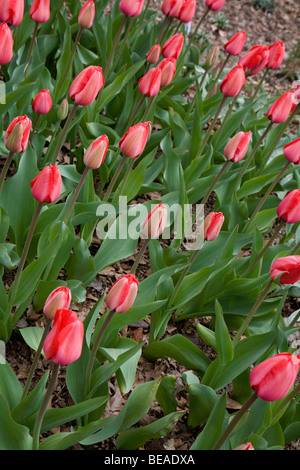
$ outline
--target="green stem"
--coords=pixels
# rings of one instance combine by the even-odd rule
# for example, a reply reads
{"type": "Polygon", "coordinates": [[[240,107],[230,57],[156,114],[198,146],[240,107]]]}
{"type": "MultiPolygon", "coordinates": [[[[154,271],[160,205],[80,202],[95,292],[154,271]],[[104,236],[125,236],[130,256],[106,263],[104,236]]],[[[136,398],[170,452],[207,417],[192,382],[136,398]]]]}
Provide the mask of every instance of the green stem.
{"type": "Polygon", "coordinates": [[[8,156],[2,169],[2,171],[0,177],[0,196],[2,191],[4,182],[9,168],[12,162],[14,154],[14,152],[10,152],[8,156]]]}
{"type": "Polygon", "coordinates": [[[236,95],[230,104],[226,113],[221,124],[220,128],[218,129],[218,133],[216,137],[216,144],[218,143],[219,139],[223,132],[223,130],[227,121],[231,114],[235,105],[239,95],[236,95]]]}
{"type": "MultiPolygon", "coordinates": [[[[51,143],[50,143],[44,156],[43,155],[40,157],[40,161],[39,163],[43,168],[48,163],[47,154],[48,154],[51,147],[51,143]]],[[[57,133],[61,123],[60,119],[56,124],[54,132],[51,138],[51,142],[55,140],[57,133]]]]}
{"type": "Polygon", "coordinates": [[[211,85],[210,84],[209,90],[208,97],[210,97],[215,86],[217,84],[220,77],[231,56],[232,55],[228,54],[227,55],[216,77],[211,85]]]}
{"type": "Polygon", "coordinates": [[[242,418],[248,411],[252,404],[256,401],[257,397],[257,393],[253,391],[253,393],[250,397],[245,403],[242,407],[235,415],[219,439],[216,444],[213,448],[213,450],[219,450],[220,448],[229,437],[236,426],[242,418]]]}
{"type": "Polygon", "coordinates": [[[252,100],[250,101],[254,101],[257,95],[260,90],[260,88],[264,81],[266,77],[269,72],[269,68],[268,70],[267,67],[262,77],[255,90],[253,95],[250,99],[252,100]]]}
{"type": "Polygon", "coordinates": [[[65,0],[61,0],[61,2],[59,8],[58,8],[54,23],[53,27],[53,31],[55,34],[56,30],[59,17],[60,10],[62,9],[63,5],[65,0]]]}
{"type": "Polygon", "coordinates": [[[154,102],[156,97],[150,97],[148,101],[148,104],[144,113],[142,117],[140,122],[145,122],[152,105],[154,102]]]}
{"type": "Polygon", "coordinates": [[[124,176],[121,183],[120,188],[119,190],[115,192],[113,199],[113,203],[116,203],[117,196],[121,197],[126,184],[130,173],[133,168],[134,164],[134,159],[131,158],[128,167],[124,176]]]}
{"type": "Polygon", "coordinates": [[[135,19],[133,16],[132,18],[130,18],[129,24],[127,28],[123,39],[115,59],[113,62],[113,66],[116,66],[127,43],[128,38],[132,27],[135,19]]]}
{"type": "MultiPolygon", "coordinates": [[[[209,14],[210,10],[208,7],[207,9],[203,15],[200,19],[193,32],[191,36],[184,52],[181,58],[180,59],[180,65],[181,67],[184,62],[184,60],[195,38],[198,31],[198,30],[206,17],[209,14]]],[[[179,68],[181,68],[180,66],[179,68]]]]}
{"type": "Polygon", "coordinates": [[[135,272],[139,264],[139,263],[143,256],[148,246],[151,239],[152,238],[147,238],[149,239],[145,239],[143,244],[138,254],[130,271],[131,274],[135,274],[135,272]]]}
{"type": "Polygon", "coordinates": [[[30,143],[31,146],[32,144],[32,143],[34,136],[38,123],[38,122],[40,118],[40,114],[39,113],[36,117],[32,130],[29,143],[30,143]]]}
{"type": "Polygon", "coordinates": [[[53,165],[55,164],[58,154],[63,144],[68,130],[72,120],[75,114],[78,107],[78,104],[75,103],[74,105],[62,130],[53,155],[51,163],[53,165]]]}
{"type": "Polygon", "coordinates": [[[182,284],[185,277],[188,273],[200,250],[199,248],[199,250],[195,250],[191,256],[188,265],[182,272],[176,284],[175,285],[170,298],[167,304],[166,310],[167,308],[167,310],[172,307],[173,302],[182,284]]]}
{"type": "Polygon", "coordinates": [[[64,217],[63,221],[66,225],[67,224],[70,216],[74,207],[74,205],[76,201],[83,186],[85,180],[89,171],[89,167],[85,167],[84,171],[81,176],[80,180],[75,190],[71,200],[64,217]]]}
{"type": "MultiPolygon", "coordinates": [[[[107,77],[116,49],[118,44],[122,33],[122,31],[127,19],[127,16],[124,16],[118,31],[115,37],[115,39],[112,47],[110,53],[104,72],[104,80],[105,82],[107,77]]],[[[99,104],[99,96],[98,98],[97,107],[99,104]]]]}
{"type": "Polygon", "coordinates": [[[69,71],[72,66],[72,64],[77,48],[78,45],[84,28],[80,27],[73,45],[72,51],[67,64],[65,68],[64,74],[58,85],[59,89],[62,90],[66,79],[68,75],[69,71]]]}
{"type": "Polygon", "coordinates": [[[24,77],[26,77],[27,72],[30,62],[33,49],[37,36],[37,34],[39,23],[35,23],[35,27],[31,41],[29,48],[27,57],[26,59],[26,63],[24,71],[24,77]]]}
{"type": "Polygon", "coordinates": [[[33,434],[33,450],[39,450],[39,438],[42,424],[44,416],[51,398],[56,386],[59,370],[60,364],[53,364],[53,368],[51,377],[45,396],[39,411],[34,425],[33,434]]]}
{"type": "Polygon", "coordinates": [[[168,20],[168,16],[165,16],[160,32],[157,40],[157,44],[160,44],[163,36],[164,30],[167,24],[168,20]]]}
{"type": "Polygon", "coordinates": [[[211,184],[207,192],[201,201],[201,204],[205,205],[213,189],[220,179],[223,174],[226,170],[230,162],[227,160],[223,165],[221,169],[211,184]]]}
{"type": "Polygon", "coordinates": [[[128,129],[134,122],[134,120],[138,112],[142,106],[145,100],[146,96],[144,94],[141,99],[135,109],[130,118],[126,128],[128,129]]]}
{"type": "MultiPolygon", "coordinates": [[[[193,110],[197,94],[197,91],[189,104],[184,120],[185,122],[188,121],[189,116],[192,111],[193,110]]],[[[198,88],[201,91],[202,86],[207,75],[210,69],[208,67],[203,74],[200,82],[198,88]]]]}
{"type": "Polygon", "coordinates": [[[141,17],[140,21],[141,25],[144,21],[150,5],[151,0],[147,0],[147,2],[141,17]]]}
{"type": "Polygon", "coordinates": [[[297,253],[300,249],[300,240],[296,245],[294,249],[292,250],[291,255],[297,254],[297,253]]]}
{"type": "Polygon", "coordinates": [[[204,138],[203,138],[199,149],[197,153],[196,158],[201,156],[202,152],[203,151],[210,136],[214,128],[219,115],[224,105],[227,98],[226,96],[223,96],[223,98],[216,112],[215,116],[212,121],[205,134],[204,138]]]}
{"type": "Polygon", "coordinates": [[[127,159],[125,158],[127,157],[122,157],[122,159],[108,187],[104,196],[103,201],[106,202],[109,198],[119,176],[124,166],[127,159]]]}

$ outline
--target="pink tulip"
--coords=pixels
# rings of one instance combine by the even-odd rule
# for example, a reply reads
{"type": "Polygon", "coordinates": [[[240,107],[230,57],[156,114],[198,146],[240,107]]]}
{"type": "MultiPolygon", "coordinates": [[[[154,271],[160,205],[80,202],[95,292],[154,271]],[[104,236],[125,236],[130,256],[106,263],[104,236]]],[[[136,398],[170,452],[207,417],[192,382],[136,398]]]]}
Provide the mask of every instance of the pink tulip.
{"type": "Polygon", "coordinates": [[[37,23],[44,23],[48,21],[50,17],[50,0],[34,0],[31,6],[30,11],[30,15],[31,19],[37,23]]]}
{"type": "Polygon", "coordinates": [[[182,7],[184,3],[184,0],[163,0],[163,3],[161,9],[163,14],[164,14],[170,17],[177,18],[178,18],[182,7]]]}
{"type": "Polygon", "coordinates": [[[151,64],[156,64],[159,60],[159,59],[161,52],[161,47],[158,43],[151,48],[146,57],[147,62],[151,64]]]}
{"type": "Polygon", "coordinates": [[[121,139],[119,145],[121,151],[126,157],[133,158],[137,158],[143,152],[148,140],[149,134],[151,130],[151,122],[149,121],[144,123],[139,123],[129,128],[129,129],[121,139]]]}
{"type": "Polygon", "coordinates": [[[224,4],[226,0],[206,0],[206,6],[212,10],[213,11],[217,11],[221,9],[224,4]]]}
{"type": "Polygon", "coordinates": [[[300,190],[296,189],[288,193],[280,203],[277,208],[277,213],[278,217],[290,224],[300,222],[300,190]]]}
{"type": "Polygon", "coordinates": [[[10,29],[6,23],[2,23],[0,26],[0,65],[4,65],[10,62],[13,57],[13,38],[12,33],[10,29]]]}
{"type": "Polygon", "coordinates": [[[249,52],[242,56],[239,60],[238,64],[243,66],[246,73],[250,76],[257,74],[260,71],[267,65],[269,58],[269,47],[262,45],[257,45],[252,47],[249,52]]]}
{"type": "Polygon", "coordinates": [[[44,305],[43,312],[46,317],[53,320],[55,315],[56,311],[60,309],[68,309],[70,305],[71,301],[71,293],[70,289],[64,286],[62,286],[53,290],[48,297],[44,305]]]}
{"type": "Polygon", "coordinates": [[[104,161],[108,149],[109,141],[107,135],[103,135],[97,139],[89,146],[84,155],[83,159],[86,166],[91,169],[96,169],[100,167],[104,161]]]}
{"type": "Polygon", "coordinates": [[[88,29],[92,27],[94,21],[95,15],[95,5],[93,0],[88,0],[83,6],[79,14],[78,19],[78,23],[82,28],[86,28],[88,29]]]}
{"type": "Polygon", "coordinates": [[[232,450],[255,450],[252,444],[250,443],[252,442],[249,442],[242,444],[234,449],[232,450]]]}
{"type": "Polygon", "coordinates": [[[284,122],[288,118],[290,114],[293,109],[294,104],[293,100],[294,96],[294,91],[288,91],[279,97],[269,108],[266,114],[269,119],[274,123],[280,123],[284,122]]]}
{"type": "Polygon", "coordinates": [[[300,256],[296,255],[292,255],[290,256],[282,257],[275,260],[272,264],[270,272],[271,272],[271,279],[274,281],[280,274],[280,284],[293,284],[297,282],[300,278],[300,256]]]}
{"type": "Polygon", "coordinates": [[[0,10],[0,22],[4,22],[10,24],[10,25],[15,27],[21,24],[23,18],[24,10],[24,0],[2,0],[2,2],[0,10]]]}
{"type": "Polygon", "coordinates": [[[204,220],[204,236],[205,240],[210,241],[212,241],[216,239],[219,234],[220,231],[224,222],[224,216],[222,212],[212,212],[208,214],[208,215],[204,220]]]}
{"type": "Polygon", "coordinates": [[[75,79],[71,85],[69,91],[69,95],[71,99],[75,101],[75,103],[79,105],[84,106],[91,104],[96,98],[100,90],[104,84],[104,79],[101,67],[97,66],[89,66],[82,71],[75,79]]]}
{"type": "Polygon", "coordinates": [[[285,158],[289,161],[293,163],[298,164],[300,163],[300,137],[295,140],[285,145],[283,151],[285,158]]]}
{"type": "Polygon", "coordinates": [[[236,56],[240,54],[244,46],[246,39],[246,31],[242,31],[235,34],[224,46],[225,51],[229,54],[236,56]]]}
{"type": "Polygon", "coordinates": [[[52,166],[47,166],[32,180],[30,184],[31,188],[31,192],[34,198],[40,202],[52,203],[59,199],[61,194],[62,186],[62,181],[60,173],[56,164],[52,166]]]}
{"type": "Polygon", "coordinates": [[[140,93],[144,95],[144,96],[153,97],[157,95],[160,90],[161,82],[161,73],[160,68],[156,67],[150,69],[139,81],[139,89],[140,93]]]}
{"type": "Polygon", "coordinates": [[[116,281],[111,288],[106,298],[106,303],[109,309],[118,313],[124,313],[128,311],[132,306],[135,300],[137,294],[138,288],[138,282],[133,274],[128,274],[123,276],[116,281]]]}
{"type": "Polygon", "coordinates": [[[8,150],[14,153],[21,153],[25,151],[27,147],[32,124],[31,120],[25,115],[24,116],[15,118],[11,123],[5,133],[4,138],[4,142],[8,150]]]}
{"type": "Polygon", "coordinates": [[[178,19],[182,22],[185,23],[189,23],[193,18],[195,14],[196,10],[196,0],[185,0],[181,9],[179,15],[178,19]]]}
{"type": "Polygon", "coordinates": [[[143,8],[144,2],[146,0],[121,0],[120,4],[119,5],[120,10],[126,15],[132,17],[138,16],[141,12],[143,8]]]}
{"type": "Polygon", "coordinates": [[[243,132],[241,131],[229,140],[224,149],[224,154],[226,159],[234,162],[238,162],[242,160],[246,154],[251,140],[251,131],[247,132],[243,132]]]}
{"type": "Polygon", "coordinates": [[[166,225],[167,219],[167,207],[163,204],[157,204],[149,213],[143,225],[143,231],[145,235],[149,238],[158,238],[162,233],[166,225]]]}
{"type": "Polygon", "coordinates": [[[158,67],[161,71],[161,87],[163,87],[167,86],[171,83],[173,78],[176,71],[176,59],[172,58],[167,58],[163,60],[162,60],[158,66],[158,67]]]}
{"type": "Polygon", "coordinates": [[[285,47],[282,41],[278,41],[273,44],[273,45],[269,46],[269,59],[267,64],[266,65],[267,68],[275,70],[279,68],[284,58],[285,52],[285,47]]]}
{"type": "Polygon", "coordinates": [[[245,71],[241,65],[237,65],[231,69],[227,75],[225,76],[220,85],[220,89],[223,94],[228,97],[233,97],[237,96],[240,92],[246,81],[245,71]]]}
{"type": "Polygon", "coordinates": [[[52,101],[51,97],[50,92],[48,89],[41,90],[34,99],[32,106],[33,110],[38,114],[45,114],[49,113],[52,107],[52,101]]]}
{"type": "Polygon", "coordinates": [[[167,58],[171,58],[172,57],[176,59],[178,58],[182,50],[184,42],[184,37],[182,33],[180,33],[174,35],[167,40],[163,46],[162,51],[162,53],[163,57],[167,58]]]}

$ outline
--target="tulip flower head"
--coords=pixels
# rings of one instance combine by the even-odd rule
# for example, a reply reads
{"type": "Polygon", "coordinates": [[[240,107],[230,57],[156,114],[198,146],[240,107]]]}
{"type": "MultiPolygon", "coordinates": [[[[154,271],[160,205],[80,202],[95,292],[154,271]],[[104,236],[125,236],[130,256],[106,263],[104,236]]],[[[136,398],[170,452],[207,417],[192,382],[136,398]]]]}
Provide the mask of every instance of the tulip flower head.
{"type": "Polygon", "coordinates": [[[226,159],[234,162],[238,162],[242,160],[245,156],[247,152],[251,139],[251,131],[247,132],[241,132],[237,133],[234,137],[232,137],[226,145],[224,149],[224,154],[226,159]]]}
{"type": "Polygon", "coordinates": [[[48,21],[50,17],[50,0],[34,0],[31,6],[30,11],[30,15],[31,19],[37,23],[44,23],[48,21]]]}
{"type": "Polygon", "coordinates": [[[106,135],[102,135],[102,136],[95,140],[88,148],[85,153],[83,158],[84,162],[87,167],[92,169],[96,169],[100,167],[104,161],[107,151],[109,143],[109,139],[106,135]]]}
{"type": "Polygon", "coordinates": [[[288,91],[279,97],[269,108],[266,115],[273,123],[281,123],[286,121],[294,107],[294,103],[293,101],[294,95],[294,91],[288,91]]]}
{"type": "Polygon", "coordinates": [[[300,190],[296,189],[288,193],[280,203],[277,208],[277,213],[278,217],[290,224],[300,222],[300,190]]]}
{"type": "Polygon", "coordinates": [[[220,49],[218,44],[216,44],[211,48],[210,49],[206,59],[205,64],[207,68],[211,68],[216,66],[218,62],[219,55],[220,49]]]}
{"type": "Polygon", "coordinates": [[[178,18],[181,22],[186,23],[187,23],[191,22],[195,14],[196,10],[196,0],[185,0],[180,11],[178,18]]]}
{"type": "Polygon", "coordinates": [[[176,71],[176,59],[172,58],[167,58],[163,60],[162,60],[158,66],[159,69],[160,67],[161,73],[161,87],[163,87],[167,86],[171,83],[173,78],[176,71]]]}
{"type": "Polygon", "coordinates": [[[224,222],[224,216],[222,212],[212,212],[208,214],[208,215],[204,220],[204,239],[208,241],[212,241],[216,239],[219,234],[220,231],[224,222]]]}
{"type": "Polygon", "coordinates": [[[167,40],[163,46],[162,51],[162,53],[163,57],[168,58],[172,58],[170,57],[177,59],[179,56],[182,50],[184,42],[184,37],[182,33],[180,33],[174,35],[167,40]]]}
{"type": "Polygon", "coordinates": [[[232,450],[255,450],[252,444],[250,443],[252,442],[249,442],[242,444],[234,449],[232,450]]]}
{"type": "Polygon", "coordinates": [[[145,0],[121,0],[120,4],[119,5],[120,10],[127,16],[134,17],[140,15],[141,11],[142,11],[144,3],[145,0]]]}
{"type": "Polygon", "coordinates": [[[34,198],[40,202],[43,203],[43,202],[52,203],[59,199],[61,194],[62,186],[62,181],[60,173],[56,164],[52,166],[47,166],[32,180],[30,184],[31,188],[31,192],[34,198]]]}
{"type": "Polygon", "coordinates": [[[161,9],[163,14],[170,17],[175,18],[179,18],[179,15],[181,10],[184,3],[184,0],[163,0],[163,3],[161,9]]]}
{"type": "Polygon", "coordinates": [[[44,305],[43,312],[46,317],[53,320],[55,315],[56,311],[60,309],[68,309],[70,305],[71,301],[71,293],[70,289],[64,286],[62,286],[53,290],[48,297],[44,305]]]}
{"type": "Polygon", "coordinates": [[[220,90],[224,96],[233,97],[237,96],[240,92],[246,81],[245,71],[241,65],[237,65],[230,70],[228,74],[224,77],[220,85],[220,90]]]}
{"type": "Polygon", "coordinates": [[[249,52],[242,56],[239,60],[238,65],[243,65],[246,75],[252,76],[256,74],[260,71],[267,65],[269,58],[269,46],[258,45],[251,48],[249,52]]]}
{"type": "Polygon", "coordinates": [[[275,283],[276,277],[280,276],[279,284],[295,284],[300,278],[300,256],[296,255],[289,256],[278,258],[273,262],[270,270],[271,274],[271,278],[275,283]]]}
{"type": "Polygon", "coordinates": [[[51,97],[50,92],[48,89],[41,90],[34,99],[32,106],[33,110],[38,114],[45,114],[49,113],[52,107],[52,101],[51,97]]]}
{"type": "Polygon", "coordinates": [[[265,66],[269,69],[277,70],[280,66],[284,58],[285,52],[285,47],[282,41],[278,41],[273,44],[273,45],[269,46],[269,59],[267,64],[265,66]]]}
{"type": "Polygon", "coordinates": [[[257,396],[263,400],[268,401],[274,401],[279,400],[285,397],[293,385],[298,374],[300,363],[300,356],[299,356],[284,352],[267,359],[259,364],[251,371],[249,379],[251,388],[257,392],[257,396]]]}
{"type": "Polygon", "coordinates": [[[145,235],[149,238],[158,238],[162,233],[166,225],[167,219],[167,207],[163,204],[157,204],[149,213],[143,225],[143,231],[145,235]]]}
{"type": "Polygon", "coordinates": [[[133,274],[128,274],[121,277],[114,283],[106,297],[106,303],[109,309],[118,313],[126,313],[132,306],[135,300],[138,290],[138,282],[133,274]]]}
{"type": "Polygon", "coordinates": [[[2,23],[0,26],[0,65],[2,65],[6,64],[10,62],[13,56],[13,38],[11,29],[10,29],[6,23],[2,23]]]}
{"type": "Polygon", "coordinates": [[[129,128],[129,129],[124,135],[121,139],[119,145],[120,149],[124,156],[131,158],[137,158],[143,152],[148,140],[149,134],[151,130],[151,121],[143,123],[139,123],[129,128]]]}
{"type": "Polygon", "coordinates": [[[235,56],[239,55],[243,49],[246,38],[246,31],[242,31],[235,34],[224,46],[225,51],[229,54],[235,56]]]}
{"type": "Polygon", "coordinates": [[[285,145],[284,148],[283,152],[286,159],[291,162],[295,164],[299,164],[300,162],[300,137],[295,140],[285,145]]]}
{"type": "Polygon", "coordinates": [[[82,71],[75,79],[71,85],[69,91],[69,95],[72,100],[77,104],[82,106],[86,106],[92,103],[96,98],[100,90],[104,84],[104,79],[103,75],[102,68],[98,66],[89,66],[82,71]]]}
{"type": "Polygon", "coordinates": [[[57,115],[58,119],[62,121],[62,120],[66,119],[66,118],[68,114],[68,109],[69,107],[67,99],[63,99],[57,111],[57,115]]]}
{"type": "Polygon", "coordinates": [[[206,6],[212,10],[213,11],[217,11],[221,9],[224,4],[226,0],[206,0],[206,6]]]}
{"type": "Polygon", "coordinates": [[[47,360],[50,360],[54,363],[62,365],[67,365],[76,361],[81,356],[84,334],[84,329],[83,322],[78,317],[76,313],[67,309],[58,309],[55,314],[54,321],[52,329],[46,338],[43,349],[47,360]]]}
{"type": "Polygon", "coordinates": [[[4,22],[10,24],[10,25],[15,27],[20,25],[22,21],[24,13],[24,0],[6,0],[2,2],[0,10],[0,22],[4,22]]]}
{"type": "Polygon", "coordinates": [[[84,28],[88,29],[92,27],[94,21],[95,15],[95,5],[93,0],[88,0],[83,6],[79,14],[78,19],[78,24],[82,27],[80,28],[84,28]]]}
{"type": "Polygon", "coordinates": [[[24,116],[15,118],[11,123],[5,133],[4,138],[4,142],[8,150],[14,153],[21,153],[25,151],[27,147],[32,124],[31,120],[25,115],[24,116]]]}
{"type": "Polygon", "coordinates": [[[151,48],[146,57],[147,62],[150,64],[156,64],[159,60],[159,59],[161,52],[161,47],[158,43],[151,48]]]}
{"type": "Polygon", "coordinates": [[[139,81],[139,89],[140,93],[144,95],[144,96],[153,97],[157,95],[160,90],[161,82],[161,70],[157,67],[150,69],[139,81]]]}

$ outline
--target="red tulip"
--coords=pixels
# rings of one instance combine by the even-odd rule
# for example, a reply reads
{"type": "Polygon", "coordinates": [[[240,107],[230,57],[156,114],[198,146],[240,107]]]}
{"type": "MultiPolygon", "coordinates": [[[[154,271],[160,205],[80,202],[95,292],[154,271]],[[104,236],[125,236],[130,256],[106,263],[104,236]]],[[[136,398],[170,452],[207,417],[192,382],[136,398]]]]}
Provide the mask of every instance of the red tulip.
{"type": "Polygon", "coordinates": [[[95,140],[88,148],[85,153],[83,158],[84,162],[87,167],[92,169],[96,169],[100,167],[104,161],[107,151],[109,143],[109,139],[106,135],[102,135],[102,136],[95,140]]]}
{"type": "Polygon", "coordinates": [[[118,313],[124,313],[128,311],[132,306],[135,300],[137,294],[138,288],[138,282],[133,274],[128,274],[123,276],[116,281],[111,288],[106,298],[106,303],[109,309],[118,313]]]}
{"type": "Polygon", "coordinates": [[[300,363],[300,357],[289,353],[284,352],[267,359],[260,363],[251,371],[249,379],[251,387],[257,392],[257,396],[263,400],[268,401],[274,401],[279,400],[285,397],[293,385],[298,374],[300,363]]]}
{"type": "Polygon", "coordinates": [[[224,216],[222,212],[211,212],[204,220],[204,236],[205,240],[210,241],[212,241],[216,239],[222,227],[224,220],[224,216]]]}
{"type": "Polygon", "coordinates": [[[246,81],[245,71],[241,65],[237,65],[231,69],[227,75],[225,76],[220,85],[220,89],[223,94],[228,97],[234,97],[238,95],[246,81]]]}
{"type": "Polygon", "coordinates": [[[196,8],[196,0],[185,0],[181,9],[179,15],[178,19],[182,22],[185,23],[189,23],[193,18],[195,14],[196,8]]]}
{"type": "Polygon", "coordinates": [[[288,91],[279,97],[269,108],[266,114],[269,119],[274,123],[282,123],[286,120],[293,109],[294,104],[293,101],[294,95],[294,91],[288,91]]]}
{"type": "Polygon", "coordinates": [[[2,23],[0,26],[0,65],[2,65],[6,64],[10,62],[13,56],[13,38],[12,33],[10,29],[6,23],[2,23]]]}
{"type": "Polygon", "coordinates": [[[285,52],[285,47],[282,41],[278,41],[273,44],[273,45],[269,46],[269,59],[267,64],[266,65],[267,68],[275,70],[279,68],[284,58],[285,52]]]}
{"type": "Polygon", "coordinates": [[[120,4],[119,5],[120,10],[126,15],[132,17],[138,16],[141,12],[143,8],[144,2],[144,0],[121,0],[120,4]]]}
{"type": "Polygon", "coordinates": [[[60,197],[62,188],[62,181],[60,173],[56,164],[52,166],[47,166],[32,180],[30,184],[33,197],[40,202],[44,202],[51,203],[56,201],[60,197]]]}
{"type": "Polygon", "coordinates": [[[293,163],[298,164],[300,163],[300,137],[295,140],[285,145],[283,151],[285,158],[289,161],[293,163]]]}
{"type": "Polygon", "coordinates": [[[300,278],[300,256],[296,255],[292,255],[290,256],[282,257],[275,260],[272,264],[270,272],[271,272],[271,279],[274,281],[277,277],[277,276],[281,275],[280,280],[280,284],[293,284],[297,282],[300,278]]]}
{"type": "Polygon", "coordinates": [[[230,54],[234,56],[236,56],[240,54],[244,46],[246,38],[246,31],[242,31],[244,32],[239,32],[234,35],[224,46],[225,51],[230,54]]]}
{"type": "Polygon", "coordinates": [[[249,442],[242,444],[234,449],[235,450],[255,450],[252,444],[250,443],[252,442],[249,442]]]}
{"type": "Polygon", "coordinates": [[[176,59],[178,58],[182,50],[184,42],[184,37],[182,33],[180,33],[174,35],[167,40],[163,46],[162,51],[162,53],[163,57],[167,58],[171,58],[172,57],[176,59]]]}
{"type": "Polygon", "coordinates": [[[0,10],[0,22],[4,22],[9,24],[12,26],[17,26],[22,22],[24,11],[24,0],[4,0],[6,1],[2,1],[2,4],[0,10]]]}
{"type": "Polygon", "coordinates": [[[35,98],[32,104],[32,107],[35,112],[39,114],[45,114],[49,113],[52,107],[52,101],[50,93],[51,92],[47,89],[43,89],[45,90],[41,90],[35,98]]]}
{"type": "Polygon", "coordinates": [[[83,6],[79,14],[78,19],[78,24],[83,28],[91,28],[93,24],[95,16],[95,5],[93,0],[88,0],[83,6]]]}
{"type": "Polygon", "coordinates": [[[167,58],[163,60],[162,60],[158,66],[158,67],[161,71],[161,87],[164,87],[170,84],[173,78],[176,71],[176,59],[172,58],[167,58]]]}
{"type": "Polygon", "coordinates": [[[155,64],[158,62],[161,52],[161,47],[158,43],[151,48],[146,57],[147,62],[151,64],[155,64]]]}
{"type": "Polygon", "coordinates": [[[11,123],[6,131],[4,138],[4,142],[8,150],[14,153],[21,153],[25,151],[27,147],[32,124],[31,120],[25,115],[24,116],[15,118],[11,123]]]}
{"type": "Polygon", "coordinates": [[[104,79],[101,67],[97,66],[89,66],[82,71],[75,79],[71,85],[69,91],[69,95],[71,99],[75,101],[75,103],[79,105],[84,106],[91,104],[95,99],[100,90],[104,84],[104,79]]]}
{"type": "Polygon", "coordinates": [[[139,80],[139,92],[146,96],[152,97],[156,96],[159,91],[160,91],[161,81],[161,73],[160,68],[156,67],[151,69],[139,80]]]}
{"type": "Polygon", "coordinates": [[[269,46],[257,45],[252,47],[249,52],[242,56],[239,60],[238,64],[243,66],[246,74],[247,72],[251,76],[256,74],[260,71],[267,65],[269,58],[269,46]]]}
{"type": "Polygon", "coordinates": [[[53,363],[63,365],[67,365],[77,360],[81,356],[84,334],[84,329],[83,322],[78,317],[76,313],[67,309],[58,309],[54,318],[53,328],[52,329],[46,338],[43,349],[47,360],[52,360],[53,363]]]}
{"type": "Polygon", "coordinates": [[[48,297],[44,305],[43,312],[48,319],[54,319],[55,314],[57,310],[62,309],[68,309],[70,305],[71,301],[71,293],[70,289],[64,286],[62,286],[53,290],[48,297]]]}
{"type": "Polygon", "coordinates": [[[224,154],[227,160],[235,162],[238,162],[242,160],[246,154],[250,143],[251,137],[251,131],[247,132],[243,132],[241,131],[229,140],[224,149],[224,154]]]}
{"type": "Polygon", "coordinates": [[[141,155],[147,143],[149,135],[151,128],[151,121],[143,123],[139,123],[129,128],[129,129],[121,139],[119,145],[121,152],[126,156],[130,158],[136,158],[141,155]]]}
{"type": "Polygon", "coordinates": [[[167,207],[163,204],[157,204],[149,213],[143,225],[143,231],[145,235],[149,238],[158,238],[162,233],[166,225],[167,219],[167,207]]]}
{"type": "Polygon", "coordinates": [[[37,23],[44,23],[48,21],[50,17],[50,0],[34,0],[30,9],[30,15],[31,19],[37,23]]]}
{"type": "Polygon", "coordinates": [[[300,219],[300,190],[296,189],[288,193],[280,203],[277,209],[277,213],[278,217],[290,224],[293,223],[297,223],[300,219]]]}
{"type": "Polygon", "coordinates": [[[182,7],[184,2],[184,0],[164,0],[162,5],[161,9],[163,13],[164,14],[171,17],[178,18],[182,7]]]}
{"type": "Polygon", "coordinates": [[[206,0],[206,6],[211,9],[211,10],[216,11],[220,10],[224,4],[226,0],[206,0]]]}

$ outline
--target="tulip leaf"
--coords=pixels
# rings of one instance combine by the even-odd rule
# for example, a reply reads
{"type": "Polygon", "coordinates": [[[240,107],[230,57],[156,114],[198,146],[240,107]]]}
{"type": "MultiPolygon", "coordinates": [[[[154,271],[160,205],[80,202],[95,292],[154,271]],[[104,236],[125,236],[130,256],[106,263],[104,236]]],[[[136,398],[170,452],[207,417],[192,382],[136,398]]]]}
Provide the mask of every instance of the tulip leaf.
{"type": "Polygon", "coordinates": [[[32,438],[29,433],[29,429],[26,427],[17,423],[12,417],[7,400],[1,393],[0,396],[0,450],[32,450],[32,438]]]}

